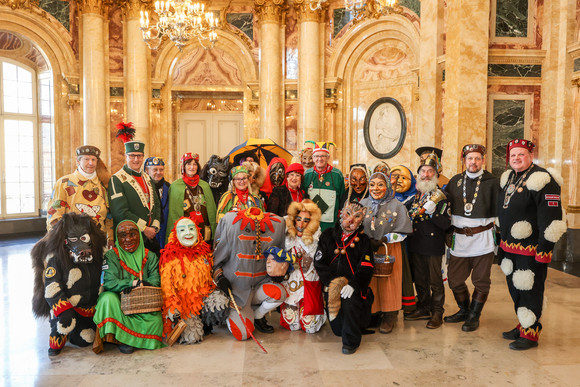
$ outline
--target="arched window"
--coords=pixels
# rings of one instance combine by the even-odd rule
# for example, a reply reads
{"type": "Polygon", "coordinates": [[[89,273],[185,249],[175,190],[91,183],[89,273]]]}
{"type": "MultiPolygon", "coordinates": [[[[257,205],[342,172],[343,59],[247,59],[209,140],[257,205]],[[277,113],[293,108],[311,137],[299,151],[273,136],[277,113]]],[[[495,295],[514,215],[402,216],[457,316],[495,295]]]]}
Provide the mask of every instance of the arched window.
{"type": "Polygon", "coordinates": [[[53,111],[52,94],[52,73],[37,74],[35,70],[15,61],[5,58],[0,59],[0,218],[10,218],[38,216],[43,203],[49,197],[54,179],[53,111]]]}

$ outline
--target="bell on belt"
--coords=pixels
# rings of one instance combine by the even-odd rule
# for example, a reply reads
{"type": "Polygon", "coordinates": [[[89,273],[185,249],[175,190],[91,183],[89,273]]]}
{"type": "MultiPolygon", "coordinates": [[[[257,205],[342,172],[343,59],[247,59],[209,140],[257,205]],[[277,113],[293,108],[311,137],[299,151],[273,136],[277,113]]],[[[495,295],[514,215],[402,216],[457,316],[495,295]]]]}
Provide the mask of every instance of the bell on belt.
{"type": "Polygon", "coordinates": [[[346,254],[346,250],[345,249],[341,249],[340,253],[344,255],[346,254]]]}
{"type": "Polygon", "coordinates": [[[335,255],[338,255],[339,254],[339,250],[337,249],[335,249],[334,252],[335,255]]]}
{"type": "Polygon", "coordinates": [[[352,242],[350,245],[351,248],[354,248],[355,246],[354,242],[353,244],[352,242]]]}
{"type": "Polygon", "coordinates": [[[360,239],[358,236],[354,238],[355,243],[356,242],[359,242],[360,240],[360,239]]]}

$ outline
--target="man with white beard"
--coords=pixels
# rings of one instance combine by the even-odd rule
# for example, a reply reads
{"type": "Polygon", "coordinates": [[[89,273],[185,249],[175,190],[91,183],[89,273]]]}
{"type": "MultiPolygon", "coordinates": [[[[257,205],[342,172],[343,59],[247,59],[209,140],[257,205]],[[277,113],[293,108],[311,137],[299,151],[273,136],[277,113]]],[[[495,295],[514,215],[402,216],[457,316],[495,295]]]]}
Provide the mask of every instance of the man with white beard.
{"type": "Polygon", "coordinates": [[[406,320],[429,320],[426,327],[430,329],[435,329],[441,326],[444,311],[445,291],[441,273],[442,257],[445,251],[445,232],[450,226],[450,212],[448,200],[438,186],[438,178],[442,169],[440,159],[442,151],[436,148],[430,148],[430,152],[425,156],[425,147],[415,150],[421,157],[416,186],[417,190],[409,215],[413,222],[413,234],[409,236],[407,245],[410,253],[410,261],[417,293],[417,309],[405,317],[406,320]]]}

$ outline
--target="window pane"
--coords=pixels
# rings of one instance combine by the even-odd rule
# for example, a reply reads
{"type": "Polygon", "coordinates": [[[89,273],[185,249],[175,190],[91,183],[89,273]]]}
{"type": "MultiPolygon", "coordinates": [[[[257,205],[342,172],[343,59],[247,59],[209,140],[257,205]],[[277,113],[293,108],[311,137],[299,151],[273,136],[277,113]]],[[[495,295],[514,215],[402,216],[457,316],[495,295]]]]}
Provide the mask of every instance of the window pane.
{"type": "Polygon", "coordinates": [[[31,213],[35,211],[35,204],[36,192],[34,183],[35,181],[35,159],[33,129],[33,123],[30,121],[18,120],[4,120],[5,136],[4,137],[5,149],[6,203],[7,214],[31,213]]]}
{"type": "Polygon", "coordinates": [[[17,66],[13,65],[14,64],[4,62],[3,65],[3,79],[6,80],[16,80],[17,78],[17,66]]]}
{"type": "Polygon", "coordinates": [[[32,77],[31,72],[23,68],[19,67],[18,68],[18,81],[21,82],[26,82],[31,83],[32,81],[32,77]]]}

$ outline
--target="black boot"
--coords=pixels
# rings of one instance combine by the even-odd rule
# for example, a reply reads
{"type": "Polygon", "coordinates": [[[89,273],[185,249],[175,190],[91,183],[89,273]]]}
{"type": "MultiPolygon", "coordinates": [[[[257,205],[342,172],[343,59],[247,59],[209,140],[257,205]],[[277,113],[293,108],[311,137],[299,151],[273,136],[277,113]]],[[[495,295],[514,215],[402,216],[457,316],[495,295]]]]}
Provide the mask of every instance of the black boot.
{"type": "Polygon", "coordinates": [[[514,329],[502,333],[503,338],[509,340],[517,340],[520,336],[520,331],[519,329],[520,325],[518,324],[514,329]]]}
{"type": "Polygon", "coordinates": [[[462,331],[467,332],[471,332],[477,330],[479,326],[479,320],[482,309],[484,305],[484,302],[480,302],[475,300],[472,300],[468,316],[462,327],[462,331]]]}
{"type": "Polygon", "coordinates": [[[274,328],[270,325],[268,323],[265,317],[265,316],[259,319],[254,319],[254,325],[257,330],[263,333],[265,333],[270,334],[274,332],[274,328]]]}
{"type": "Polygon", "coordinates": [[[509,344],[509,348],[513,350],[527,350],[538,346],[538,342],[527,339],[523,337],[520,337],[513,342],[509,344]]]}
{"type": "Polygon", "coordinates": [[[447,323],[454,323],[461,322],[465,321],[468,317],[469,313],[469,299],[465,299],[467,300],[457,301],[457,303],[459,307],[459,311],[452,315],[444,317],[444,321],[447,323]]]}

